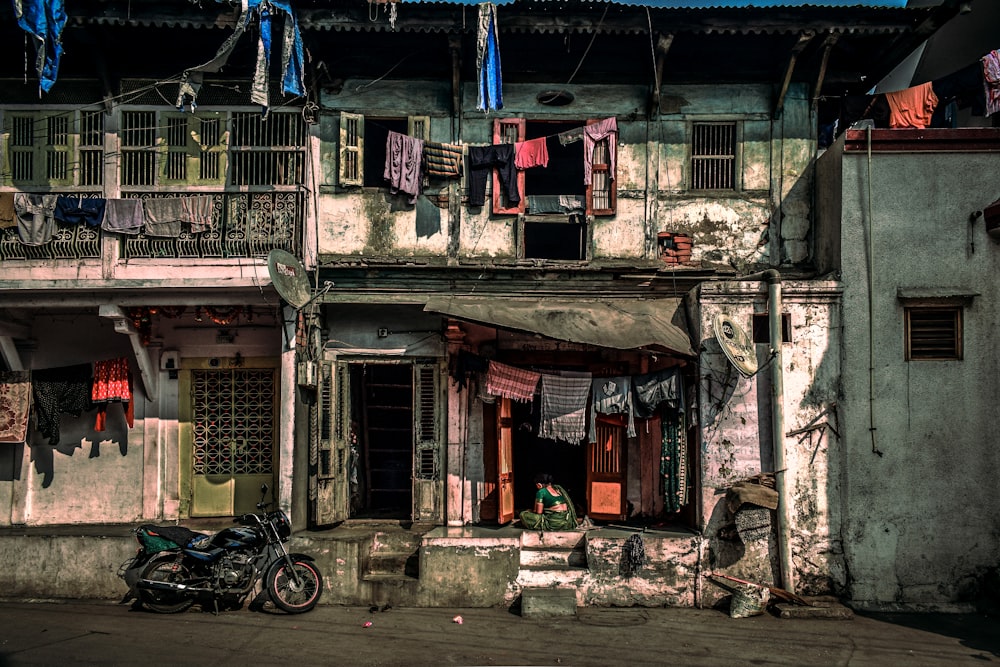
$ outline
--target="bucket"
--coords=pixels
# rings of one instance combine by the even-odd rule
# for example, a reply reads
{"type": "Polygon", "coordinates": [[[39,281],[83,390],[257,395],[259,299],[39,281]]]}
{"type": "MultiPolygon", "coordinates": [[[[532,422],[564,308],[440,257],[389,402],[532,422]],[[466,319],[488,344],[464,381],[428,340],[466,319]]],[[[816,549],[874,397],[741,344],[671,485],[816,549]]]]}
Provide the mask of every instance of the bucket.
{"type": "Polygon", "coordinates": [[[675,265],[689,262],[692,254],[693,242],[690,236],[686,234],[673,232],[660,232],[658,235],[658,246],[659,256],[666,264],[675,265]]]}

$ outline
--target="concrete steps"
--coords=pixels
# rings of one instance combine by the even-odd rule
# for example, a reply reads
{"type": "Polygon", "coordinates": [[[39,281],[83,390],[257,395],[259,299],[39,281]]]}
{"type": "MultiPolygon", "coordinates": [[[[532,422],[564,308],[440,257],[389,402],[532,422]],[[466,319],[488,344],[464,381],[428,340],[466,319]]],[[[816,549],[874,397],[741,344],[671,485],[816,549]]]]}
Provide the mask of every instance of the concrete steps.
{"type": "Polygon", "coordinates": [[[521,588],[521,614],[527,617],[539,617],[575,615],[578,603],[578,592],[590,574],[587,561],[585,531],[550,531],[542,532],[525,530],[521,536],[519,567],[517,581],[521,588]]]}

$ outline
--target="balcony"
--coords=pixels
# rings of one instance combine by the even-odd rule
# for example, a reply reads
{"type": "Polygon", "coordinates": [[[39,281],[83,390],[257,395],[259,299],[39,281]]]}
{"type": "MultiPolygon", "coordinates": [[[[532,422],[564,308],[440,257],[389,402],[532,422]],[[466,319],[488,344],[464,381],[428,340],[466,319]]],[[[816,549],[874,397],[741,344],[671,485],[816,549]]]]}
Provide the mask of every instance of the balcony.
{"type": "MultiPolygon", "coordinates": [[[[156,237],[143,234],[133,236],[111,233],[84,225],[58,226],[52,241],[41,246],[31,246],[21,243],[16,228],[0,230],[0,262],[11,262],[37,260],[72,260],[101,259],[103,239],[109,236],[117,241],[117,257],[129,261],[148,259],[263,258],[275,247],[299,255],[304,217],[304,194],[298,191],[218,193],[195,192],[184,190],[183,196],[209,194],[213,197],[213,231],[197,234],[183,233],[177,238],[156,237]]],[[[174,196],[179,194],[129,192],[124,197],[145,199],[174,196]]],[[[84,196],[101,196],[93,193],[84,196]]]]}

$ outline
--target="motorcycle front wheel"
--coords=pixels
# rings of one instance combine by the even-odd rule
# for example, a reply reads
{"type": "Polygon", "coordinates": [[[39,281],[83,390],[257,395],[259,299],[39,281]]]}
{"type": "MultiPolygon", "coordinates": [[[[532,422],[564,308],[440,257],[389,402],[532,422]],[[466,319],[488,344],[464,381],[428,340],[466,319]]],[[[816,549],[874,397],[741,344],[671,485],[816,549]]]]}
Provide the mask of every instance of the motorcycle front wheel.
{"type": "Polygon", "coordinates": [[[293,558],[293,564],[291,569],[284,561],[279,561],[270,569],[267,579],[267,589],[271,599],[278,608],[288,613],[301,613],[309,611],[315,607],[321,595],[323,586],[322,577],[314,563],[306,559],[297,559],[293,558]],[[296,573],[299,577],[296,584],[296,573]]]}
{"type": "MultiPolygon", "coordinates": [[[[154,612],[166,614],[183,612],[190,608],[194,602],[190,595],[178,592],[147,589],[141,589],[140,594],[141,602],[145,607],[154,612]]],[[[154,581],[174,583],[182,583],[191,578],[189,569],[182,563],[174,559],[153,561],[142,571],[141,578],[154,581]]]]}

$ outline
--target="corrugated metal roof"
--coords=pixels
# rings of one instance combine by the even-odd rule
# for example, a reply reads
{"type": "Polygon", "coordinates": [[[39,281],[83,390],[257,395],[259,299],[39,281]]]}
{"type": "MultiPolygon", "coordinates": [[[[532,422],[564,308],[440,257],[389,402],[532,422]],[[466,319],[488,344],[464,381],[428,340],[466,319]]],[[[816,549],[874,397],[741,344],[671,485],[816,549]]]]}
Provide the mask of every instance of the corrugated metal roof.
{"type": "MultiPolygon", "coordinates": [[[[795,2],[788,0],[596,0],[613,4],[664,9],[710,9],[743,8],[796,8],[811,7],[862,8],[893,9],[906,7],[908,0],[810,0],[803,2],[795,2]]],[[[477,5],[483,0],[399,0],[405,3],[472,5],[477,5]]],[[[493,4],[500,6],[514,3],[517,0],[493,0],[493,4]]],[[[553,4],[567,0],[547,0],[553,4]]]]}

